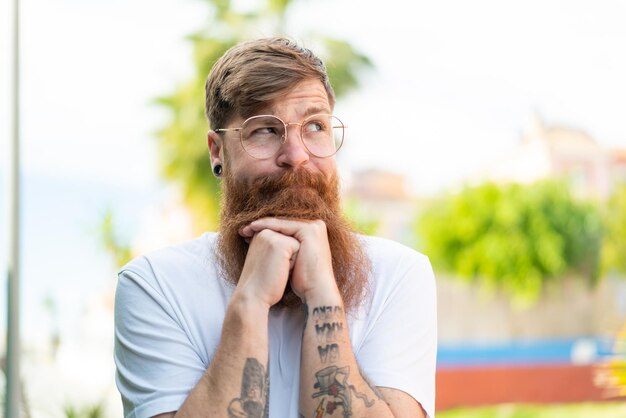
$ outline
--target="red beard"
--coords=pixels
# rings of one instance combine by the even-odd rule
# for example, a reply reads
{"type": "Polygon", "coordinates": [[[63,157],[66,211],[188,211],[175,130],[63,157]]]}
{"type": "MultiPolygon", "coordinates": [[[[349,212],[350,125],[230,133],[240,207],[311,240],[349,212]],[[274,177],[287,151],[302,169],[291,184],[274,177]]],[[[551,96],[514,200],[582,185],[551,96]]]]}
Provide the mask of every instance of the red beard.
{"type": "MultiPolygon", "coordinates": [[[[237,231],[255,220],[265,217],[306,220],[322,220],[326,224],[334,274],[346,310],[356,307],[365,297],[370,269],[370,261],[363,249],[360,241],[341,212],[338,179],[335,175],[329,179],[302,169],[296,171],[290,170],[275,176],[260,178],[250,183],[235,180],[229,175],[225,176],[223,184],[222,206],[219,237],[217,241],[217,252],[219,264],[226,280],[236,285],[241,274],[249,246],[237,231]]],[[[288,284],[281,300],[276,306],[295,307],[302,303],[288,284]]]]}

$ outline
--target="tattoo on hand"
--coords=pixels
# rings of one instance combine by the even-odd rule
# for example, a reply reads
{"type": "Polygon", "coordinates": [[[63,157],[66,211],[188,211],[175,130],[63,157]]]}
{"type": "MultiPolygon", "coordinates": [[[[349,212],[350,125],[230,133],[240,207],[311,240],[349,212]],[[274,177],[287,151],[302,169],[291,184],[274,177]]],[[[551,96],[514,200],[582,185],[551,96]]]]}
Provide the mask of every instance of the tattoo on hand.
{"type": "Polygon", "coordinates": [[[368,409],[375,403],[374,399],[368,399],[367,395],[359,392],[355,387],[347,382],[349,374],[349,365],[341,368],[334,366],[329,366],[315,373],[317,381],[313,388],[318,390],[311,396],[314,398],[321,398],[315,412],[314,418],[321,418],[327,415],[332,415],[337,408],[342,407],[343,418],[348,418],[352,416],[352,394],[363,402],[368,409]]]}
{"type": "Polygon", "coordinates": [[[268,400],[269,386],[269,378],[263,366],[257,359],[251,358],[247,358],[244,367],[241,388],[240,397],[232,399],[228,407],[228,414],[229,418],[267,418],[269,415],[269,404],[268,400]]]}

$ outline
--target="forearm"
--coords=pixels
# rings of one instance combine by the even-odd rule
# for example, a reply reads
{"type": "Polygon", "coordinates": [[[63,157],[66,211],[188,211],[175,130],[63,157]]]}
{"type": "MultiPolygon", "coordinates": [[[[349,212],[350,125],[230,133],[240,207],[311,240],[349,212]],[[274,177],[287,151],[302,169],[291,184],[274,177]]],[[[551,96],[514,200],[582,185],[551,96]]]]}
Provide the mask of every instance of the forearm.
{"type": "Polygon", "coordinates": [[[255,303],[234,297],[230,304],[225,317],[220,343],[209,367],[176,414],[175,417],[247,417],[266,416],[264,412],[256,416],[253,411],[266,411],[268,406],[268,308],[255,303]]]}
{"type": "Polygon", "coordinates": [[[302,348],[300,386],[300,416],[320,418],[333,415],[334,410],[343,412],[343,417],[355,416],[362,417],[393,417],[391,411],[374,386],[370,385],[360,373],[350,342],[346,318],[341,299],[338,295],[308,298],[306,307],[307,317],[303,337],[302,348]]]}

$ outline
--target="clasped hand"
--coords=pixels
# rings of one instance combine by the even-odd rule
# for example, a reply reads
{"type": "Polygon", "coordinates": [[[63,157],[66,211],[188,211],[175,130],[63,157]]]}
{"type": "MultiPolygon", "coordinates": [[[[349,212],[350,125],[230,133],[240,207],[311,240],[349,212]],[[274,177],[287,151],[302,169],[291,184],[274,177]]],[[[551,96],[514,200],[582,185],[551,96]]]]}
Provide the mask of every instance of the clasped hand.
{"type": "Polygon", "coordinates": [[[239,234],[250,242],[249,248],[237,289],[238,292],[244,292],[250,297],[256,298],[270,306],[276,304],[281,298],[288,283],[291,271],[290,284],[294,292],[305,302],[311,296],[325,292],[338,292],[332,268],[332,262],[326,226],[322,220],[307,221],[272,218],[262,218],[240,229],[239,234]]]}

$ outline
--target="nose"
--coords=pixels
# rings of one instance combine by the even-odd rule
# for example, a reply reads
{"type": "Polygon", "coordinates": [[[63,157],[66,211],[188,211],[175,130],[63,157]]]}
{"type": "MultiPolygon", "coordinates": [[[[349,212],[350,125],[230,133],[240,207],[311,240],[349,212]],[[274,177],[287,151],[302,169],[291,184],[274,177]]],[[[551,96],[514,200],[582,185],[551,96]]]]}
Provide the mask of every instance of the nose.
{"type": "Polygon", "coordinates": [[[288,124],[285,131],[285,138],[277,154],[276,161],[278,166],[295,168],[307,163],[310,157],[308,152],[300,136],[301,134],[301,130],[299,124],[288,124]]]}

